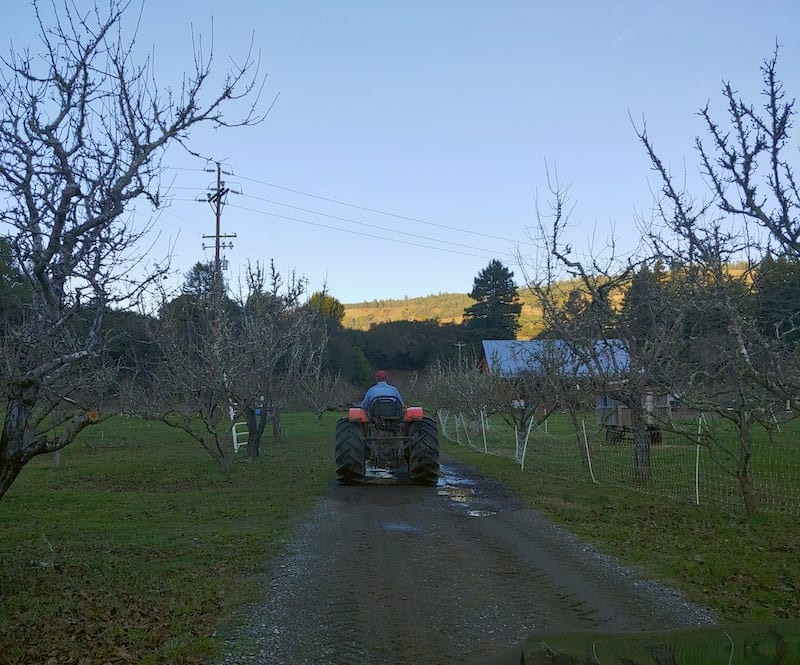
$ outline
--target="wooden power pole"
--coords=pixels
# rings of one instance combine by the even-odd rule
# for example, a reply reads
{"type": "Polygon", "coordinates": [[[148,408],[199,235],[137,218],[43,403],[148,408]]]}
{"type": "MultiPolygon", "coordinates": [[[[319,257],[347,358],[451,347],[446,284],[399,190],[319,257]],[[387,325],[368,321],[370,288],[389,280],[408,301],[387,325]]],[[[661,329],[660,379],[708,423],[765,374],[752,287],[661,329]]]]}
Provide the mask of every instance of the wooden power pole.
{"type": "Polygon", "coordinates": [[[217,162],[216,167],[217,178],[215,187],[207,194],[206,199],[215,211],[215,233],[212,235],[203,235],[203,239],[214,238],[215,255],[214,268],[214,279],[217,284],[222,284],[222,272],[221,249],[226,248],[232,248],[232,242],[224,243],[223,239],[235,238],[237,234],[221,234],[221,217],[226,195],[230,192],[230,188],[226,187],[222,177],[221,163],[217,162]]]}

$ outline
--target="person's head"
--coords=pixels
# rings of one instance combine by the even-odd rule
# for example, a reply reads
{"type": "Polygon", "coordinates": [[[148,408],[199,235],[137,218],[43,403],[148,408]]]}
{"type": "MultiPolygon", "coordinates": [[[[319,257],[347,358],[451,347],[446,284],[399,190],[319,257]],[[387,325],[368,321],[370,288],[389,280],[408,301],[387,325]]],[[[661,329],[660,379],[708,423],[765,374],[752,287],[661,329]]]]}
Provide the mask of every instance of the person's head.
{"type": "Polygon", "coordinates": [[[378,370],[375,376],[376,382],[386,382],[388,381],[388,377],[387,373],[383,370],[378,370]]]}

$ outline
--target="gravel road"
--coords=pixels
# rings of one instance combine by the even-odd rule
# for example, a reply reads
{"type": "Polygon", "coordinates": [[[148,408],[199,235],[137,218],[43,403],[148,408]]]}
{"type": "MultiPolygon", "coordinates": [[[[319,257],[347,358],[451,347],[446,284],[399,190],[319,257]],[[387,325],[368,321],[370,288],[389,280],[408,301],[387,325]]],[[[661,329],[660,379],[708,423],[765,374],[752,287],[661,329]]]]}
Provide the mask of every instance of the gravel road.
{"type": "Polygon", "coordinates": [[[292,543],[264,577],[263,602],[243,609],[237,618],[240,625],[227,644],[227,654],[218,665],[420,665],[514,662],[513,647],[535,631],[616,631],[668,629],[713,623],[711,613],[687,603],[677,592],[642,579],[533,510],[525,507],[499,484],[451,460],[444,460],[439,487],[415,487],[378,477],[359,487],[332,486],[299,528],[292,543]]]}

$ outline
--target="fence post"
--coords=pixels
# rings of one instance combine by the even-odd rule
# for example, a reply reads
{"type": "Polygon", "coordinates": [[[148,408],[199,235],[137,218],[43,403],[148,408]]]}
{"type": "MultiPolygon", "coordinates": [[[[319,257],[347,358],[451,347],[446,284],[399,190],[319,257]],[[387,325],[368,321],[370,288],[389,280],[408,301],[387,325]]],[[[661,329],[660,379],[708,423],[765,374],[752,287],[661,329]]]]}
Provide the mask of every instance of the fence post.
{"type": "Polygon", "coordinates": [[[485,410],[481,408],[480,414],[480,418],[482,434],[483,441],[484,447],[484,454],[488,454],[488,449],[486,435],[485,410]]]}
{"type": "Polygon", "coordinates": [[[695,501],[696,505],[700,505],[699,485],[700,479],[700,453],[701,447],[700,442],[700,437],[704,420],[704,414],[701,414],[698,420],[698,442],[696,448],[695,480],[695,501]]]}
{"type": "Polygon", "coordinates": [[[469,435],[467,425],[464,417],[462,413],[462,424],[464,431],[465,437],[467,441],[467,446],[472,447],[471,441],[469,435]]]}
{"type": "Polygon", "coordinates": [[[597,481],[593,473],[593,469],[586,430],[585,421],[585,417],[582,421],[582,426],[584,443],[589,472],[593,483],[597,485],[597,481]]]}
{"type": "Polygon", "coordinates": [[[529,426],[525,437],[523,449],[521,458],[520,462],[521,468],[521,472],[524,472],[524,465],[526,454],[528,442],[531,430],[534,422],[534,418],[532,417],[529,423],[529,426]]]}

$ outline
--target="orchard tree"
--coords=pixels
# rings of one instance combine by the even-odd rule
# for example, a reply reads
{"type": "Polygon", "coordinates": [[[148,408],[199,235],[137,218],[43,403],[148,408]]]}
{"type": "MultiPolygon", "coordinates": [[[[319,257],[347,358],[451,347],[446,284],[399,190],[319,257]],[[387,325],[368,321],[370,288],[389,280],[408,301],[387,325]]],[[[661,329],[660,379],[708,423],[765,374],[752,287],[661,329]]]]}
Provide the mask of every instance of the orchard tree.
{"type": "MultiPolygon", "coordinates": [[[[644,126],[635,129],[661,184],[657,206],[658,220],[670,237],[651,230],[649,237],[657,253],[706,288],[683,301],[693,332],[710,319],[713,329],[694,336],[694,343],[715,352],[686,368],[685,396],[694,399],[698,408],[734,425],[737,446],[730,447],[727,435],[710,436],[707,443],[716,462],[737,479],[746,511],[754,512],[760,502],[751,471],[756,426],[770,431],[775,423],[774,404],[781,401],[796,412],[800,411],[800,363],[795,343],[795,316],[779,312],[765,295],[764,287],[778,274],[779,267],[770,268],[762,257],[773,253],[795,261],[800,253],[800,191],[795,176],[798,153],[789,136],[795,115],[794,98],[788,98],[777,75],[777,51],[761,64],[763,104],[760,108],[740,98],[731,83],[724,83],[722,94],[727,116],[721,120],[713,115],[710,103],[700,110],[708,137],[694,140],[701,172],[709,189],[701,198],[687,191],[682,177],[675,177],[661,159],[644,126]]],[[[783,295],[791,299],[791,288],[783,288],[783,295]]],[[[685,360],[693,357],[682,353],[676,357],[685,360]]]]}
{"type": "Polygon", "coordinates": [[[776,73],[777,53],[762,64],[763,104],[761,110],[740,98],[729,83],[722,88],[727,119],[717,120],[707,104],[701,111],[708,138],[695,140],[705,191],[700,195],[687,190],[685,176],[675,177],[661,159],[644,126],[635,129],[660,183],[653,220],[642,220],[642,243],[635,253],[620,259],[611,241],[608,254],[593,252],[589,259],[578,258],[564,239],[568,188],[551,183],[552,202],[549,216],[539,215],[539,245],[544,251],[532,261],[531,290],[537,294],[552,336],[565,340],[576,354],[583,348],[597,388],[630,408],[634,435],[634,470],[640,481],[649,479],[648,415],[643,406],[647,396],[677,392],[684,406],[710,417],[699,438],[696,424],[671,423],[672,430],[706,446],[712,461],[737,480],[745,510],[755,512],[759,505],[759,492],[751,471],[757,427],[769,433],[777,426],[774,410],[777,402],[800,412],[800,355],[797,350],[792,263],[800,251],[800,195],[794,174],[798,155],[788,139],[794,116],[794,100],[786,97],[776,73]],[[627,364],[608,373],[590,341],[606,339],[607,334],[620,341],[627,353],[627,364]],[[574,296],[565,299],[557,280],[571,278],[577,285],[574,296]],[[763,258],[769,255],[786,256],[784,266],[763,258]],[[669,275],[660,274],[662,264],[669,275]]]}
{"type": "MultiPolygon", "coordinates": [[[[604,253],[597,253],[587,261],[576,255],[564,236],[570,222],[566,211],[572,209],[568,188],[555,179],[548,181],[551,197],[548,210],[537,207],[538,235],[533,239],[541,251],[525,269],[529,289],[538,300],[548,337],[559,340],[564,346],[571,365],[580,367],[582,393],[586,394],[587,388],[629,409],[634,442],[632,461],[633,476],[640,482],[647,482],[651,475],[651,442],[653,430],[665,426],[648,406],[650,396],[664,396],[673,390],[675,377],[671,371],[674,341],[682,334],[678,314],[669,310],[670,299],[659,297],[663,287],[656,269],[647,267],[650,260],[644,247],[637,253],[620,258],[611,242],[604,253]],[[565,294],[564,282],[571,286],[565,294]]],[[[566,389],[570,383],[563,380],[563,369],[555,362],[550,384],[566,389]]]]}
{"type": "Polygon", "coordinates": [[[230,469],[230,382],[232,378],[227,371],[228,357],[223,333],[231,323],[223,319],[221,310],[213,300],[204,299],[198,302],[194,310],[196,317],[185,317],[180,310],[162,306],[160,316],[153,324],[150,335],[157,349],[157,356],[152,363],[145,364],[141,358],[137,362],[140,372],[147,372],[147,377],[131,387],[127,394],[131,401],[126,406],[126,410],[154,420],[159,420],[172,427],[181,430],[194,440],[226,471],[230,469]]]}
{"type": "Polygon", "coordinates": [[[234,65],[217,90],[209,89],[212,59],[198,44],[193,57],[193,69],[176,84],[162,88],[156,84],[151,60],[134,61],[134,43],[122,36],[135,33],[135,26],[125,21],[130,4],[127,0],[111,0],[83,12],[74,2],[52,3],[52,18],[37,1],[32,4],[40,28],[39,45],[0,57],[0,191],[2,195],[2,234],[10,243],[31,299],[22,322],[2,338],[3,367],[1,396],[5,401],[0,447],[0,497],[8,489],[25,464],[37,455],[55,451],[71,443],[82,429],[98,419],[99,388],[105,384],[108,367],[101,365],[104,314],[109,307],[130,304],[165,267],[146,268],[143,253],[137,257],[137,241],[148,230],[124,215],[138,199],[156,208],[162,204],[159,188],[160,159],[169,145],[186,146],[191,129],[203,123],[214,127],[251,125],[263,119],[256,110],[260,85],[257,63],[248,53],[234,65]],[[230,103],[249,97],[242,116],[232,122],[223,112],[230,103]]]}
{"type": "Polygon", "coordinates": [[[475,278],[472,290],[469,295],[476,302],[464,310],[464,326],[475,340],[488,339],[514,339],[519,328],[518,321],[522,306],[518,296],[518,290],[513,280],[514,273],[507,268],[498,260],[494,259],[475,278]]]}
{"type": "Polygon", "coordinates": [[[268,271],[259,265],[248,267],[246,291],[240,298],[242,322],[227,332],[226,347],[228,351],[231,397],[248,423],[248,453],[252,458],[259,454],[261,437],[267,424],[271,424],[273,440],[278,441],[282,436],[281,415],[293,400],[303,400],[304,392],[320,373],[328,338],[326,329],[317,311],[301,305],[300,300],[305,292],[306,280],[292,273],[284,279],[271,262],[268,271]]]}
{"type": "Polygon", "coordinates": [[[319,374],[326,338],[317,314],[298,303],[306,285],[304,280],[291,275],[286,282],[271,264],[269,273],[258,265],[248,267],[245,284],[231,305],[212,297],[196,302],[195,317],[183,317],[181,310],[163,306],[153,336],[160,351],[160,361],[154,364],[147,394],[137,396],[132,407],[143,415],[182,430],[195,440],[226,470],[230,468],[231,417],[246,421],[248,432],[247,454],[251,458],[259,457],[262,437],[267,425],[271,423],[274,439],[281,436],[281,413],[292,399],[304,399],[308,384],[319,374]]]}

